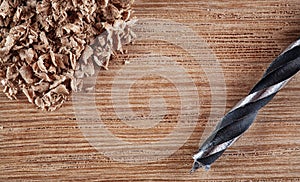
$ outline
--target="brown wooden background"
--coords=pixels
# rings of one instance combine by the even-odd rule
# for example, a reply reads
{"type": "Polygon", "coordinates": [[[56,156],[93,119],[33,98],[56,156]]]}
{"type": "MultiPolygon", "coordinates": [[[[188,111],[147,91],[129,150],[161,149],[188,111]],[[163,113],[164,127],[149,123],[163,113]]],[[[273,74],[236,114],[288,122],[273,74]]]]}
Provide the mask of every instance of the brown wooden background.
{"type": "MultiPolygon", "coordinates": [[[[56,180],[75,181],[88,180],[123,181],[127,180],[180,181],[225,180],[300,181],[300,75],[296,75],[292,80],[259,114],[255,122],[247,133],[229,149],[223,155],[212,167],[208,172],[200,170],[193,174],[189,174],[192,162],[191,156],[196,150],[211,108],[216,106],[212,106],[210,100],[211,94],[207,79],[203,71],[191,64],[188,69],[191,76],[195,81],[201,100],[201,113],[195,130],[182,147],[168,158],[147,164],[136,165],[113,161],[99,152],[86,141],[78,126],[71,101],[67,102],[59,111],[48,113],[37,110],[22,97],[17,101],[9,101],[1,91],[0,96],[0,180],[56,180]]],[[[230,109],[237,101],[246,95],[251,88],[259,79],[271,61],[288,45],[300,36],[300,4],[299,0],[289,1],[284,0],[272,1],[236,1],[160,0],[136,0],[134,7],[136,18],[158,18],[167,19],[188,25],[201,37],[207,41],[221,65],[225,77],[227,93],[226,102],[226,112],[230,109]]],[[[155,43],[151,42],[139,42],[126,48],[130,52],[125,56],[121,56],[110,65],[110,70],[101,72],[101,79],[97,83],[98,96],[96,101],[98,109],[103,113],[102,118],[108,129],[129,141],[146,142],[146,138],[152,140],[158,140],[173,129],[177,121],[177,117],[170,117],[168,122],[160,123],[160,128],[155,128],[148,134],[142,131],[128,130],[124,129],[115,115],[109,94],[115,71],[122,68],[122,62],[127,59],[137,57],[145,51],[161,51],[163,55],[173,56],[184,54],[181,49],[169,43],[155,43]]],[[[172,85],[154,76],[150,76],[140,81],[132,88],[130,103],[137,115],[145,115],[149,114],[148,102],[150,97],[156,94],[166,94],[167,105],[175,116],[180,104],[177,93],[170,94],[169,90],[174,89],[172,85]]]]}

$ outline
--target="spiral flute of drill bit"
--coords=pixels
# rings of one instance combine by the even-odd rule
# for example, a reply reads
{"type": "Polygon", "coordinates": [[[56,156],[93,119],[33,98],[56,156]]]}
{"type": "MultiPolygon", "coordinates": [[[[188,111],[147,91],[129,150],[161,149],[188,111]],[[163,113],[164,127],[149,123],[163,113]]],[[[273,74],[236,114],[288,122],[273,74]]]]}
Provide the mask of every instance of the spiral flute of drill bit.
{"type": "Polygon", "coordinates": [[[209,169],[210,165],[218,159],[223,153],[230,146],[248,129],[253,122],[259,110],[269,102],[276,94],[300,69],[300,39],[292,44],[275,59],[271,64],[264,74],[262,78],[253,88],[248,95],[234,106],[222,119],[218,124],[215,129],[200,147],[197,154],[193,155],[194,163],[191,172],[193,172],[204,165],[206,169],[209,169]]]}

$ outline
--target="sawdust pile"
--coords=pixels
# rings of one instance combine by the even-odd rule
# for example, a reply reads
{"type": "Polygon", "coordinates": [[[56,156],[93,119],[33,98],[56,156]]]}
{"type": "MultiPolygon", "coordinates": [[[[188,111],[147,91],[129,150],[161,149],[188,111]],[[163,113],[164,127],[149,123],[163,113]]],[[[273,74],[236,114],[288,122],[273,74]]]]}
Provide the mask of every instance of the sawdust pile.
{"type": "Polygon", "coordinates": [[[19,94],[25,94],[29,101],[44,110],[52,111],[60,107],[68,98],[71,92],[82,89],[82,78],[94,74],[95,70],[101,67],[106,69],[111,56],[117,52],[122,52],[122,45],[126,44],[131,42],[134,34],[130,29],[132,22],[130,21],[132,0],[49,0],[2,0],[0,4],[0,74],[1,82],[4,87],[3,92],[11,99],[16,99],[19,94]]]}

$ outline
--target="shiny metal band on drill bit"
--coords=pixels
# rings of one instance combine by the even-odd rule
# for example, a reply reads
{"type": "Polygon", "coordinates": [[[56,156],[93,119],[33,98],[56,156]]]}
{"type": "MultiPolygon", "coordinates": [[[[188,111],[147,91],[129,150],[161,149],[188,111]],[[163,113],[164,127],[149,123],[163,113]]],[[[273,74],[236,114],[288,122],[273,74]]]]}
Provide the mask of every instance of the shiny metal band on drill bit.
{"type": "Polygon", "coordinates": [[[234,106],[222,119],[218,124],[215,129],[200,147],[197,154],[193,155],[194,163],[191,172],[193,172],[197,169],[204,166],[208,170],[211,164],[219,158],[227,148],[231,146],[250,126],[253,122],[259,110],[269,102],[276,94],[300,69],[300,39],[292,44],[275,59],[268,68],[261,79],[253,88],[248,95],[234,106]]]}

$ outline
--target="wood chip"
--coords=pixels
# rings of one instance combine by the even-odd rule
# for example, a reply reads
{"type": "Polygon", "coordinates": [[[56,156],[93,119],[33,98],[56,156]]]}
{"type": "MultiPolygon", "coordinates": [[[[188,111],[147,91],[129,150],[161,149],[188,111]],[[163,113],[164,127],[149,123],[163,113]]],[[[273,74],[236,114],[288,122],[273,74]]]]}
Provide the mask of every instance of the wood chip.
{"type": "MultiPolygon", "coordinates": [[[[112,1],[104,0],[95,1],[85,0],[70,0],[66,1],[54,0],[33,0],[27,1],[4,0],[0,2],[0,75],[3,91],[9,99],[17,99],[17,94],[22,93],[27,97],[28,101],[34,104],[39,108],[49,111],[57,110],[69,97],[72,91],[79,91],[83,89],[83,78],[94,74],[96,69],[107,68],[111,55],[116,51],[122,52],[122,45],[129,43],[133,39],[132,32],[128,31],[132,23],[129,20],[133,0],[116,0],[112,1]]],[[[91,90],[90,87],[85,90],[91,90]]]]}

